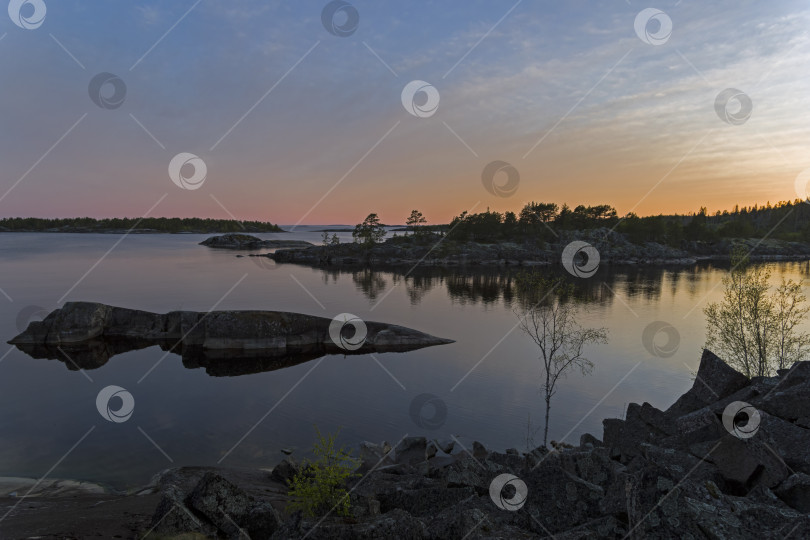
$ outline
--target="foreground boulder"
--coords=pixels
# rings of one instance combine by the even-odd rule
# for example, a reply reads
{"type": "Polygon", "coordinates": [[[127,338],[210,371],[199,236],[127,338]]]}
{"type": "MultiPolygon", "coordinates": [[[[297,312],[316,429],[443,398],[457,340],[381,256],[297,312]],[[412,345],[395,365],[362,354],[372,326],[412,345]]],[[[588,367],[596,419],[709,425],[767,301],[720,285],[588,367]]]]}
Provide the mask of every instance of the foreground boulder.
{"type": "MultiPolygon", "coordinates": [[[[329,353],[362,354],[373,352],[398,352],[454,342],[401,326],[376,322],[336,320],[296,313],[269,311],[228,311],[202,312],[180,311],[160,314],[87,302],[70,302],[49,314],[44,320],[31,322],[26,330],[8,342],[37,357],[60,358],[59,348],[66,350],[80,367],[94,367],[93,362],[104,362],[114,354],[155,345],[200,362],[238,363],[242,359],[252,359],[261,364],[272,364],[275,357],[312,359],[329,353]]],[[[244,372],[251,372],[249,364],[244,372]]]]}
{"type": "Polygon", "coordinates": [[[748,378],[735,370],[709,350],[704,350],[693,387],[678,399],[667,411],[670,417],[677,416],[692,412],[709,404],[714,403],[730,395],[747,386],[749,382],[748,378]]]}
{"type": "Polygon", "coordinates": [[[281,525],[280,515],[272,503],[273,489],[267,489],[253,494],[238,486],[224,474],[249,486],[254,484],[258,473],[237,475],[230,471],[217,471],[194,468],[182,468],[170,472],[161,481],[160,489],[162,497],[152,518],[151,528],[156,534],[197,533],[209,538],[269,538],[281,525]]]}
{"type": "MultiPolygon", "coordinates": [[[[647,404],[631,404],[625,419],[606,419],[603,440],[584,435],[578,448],[559,442],[550,450],[542,447],[526,453],[489,451],[478,443],[450,444],[421,437],[406,437],[395,446],[365,442],[360,445],[360,475],[349,482],[352,518],[329,515],[322,519],[293,514],[267,526],[271,539],[394,538],[437,539],[555,538],[560,539],[611,538],[673,538],[706,539],[810,538],[810,430],[797,421],[804,410],[785,410],[782,417],[760,410],[760,424],[751,436],[734,436],[734,426],[744,424],[744,418],[729,427],[723,415],[729,405],[742,401],[756,408],[766,406],[774,413],[782,410],[779,395],[794,401],[799,394],[810,400],[810,363],[800,363],[778,377],[746,379],[708,351],[703,356],[693,388],[666,412],[647,404]]],[[[224,521],[212,503],[203,515],[196,493],[224,493],[231,488],[210,477],[207,486],[187,487],[185,494],[168,493],[169,499],[183,502],[196,517],[205,516],[194,531],[234,538],[230,524],[224,521]]],[[[228,501],[237,520],[262,515],[262,504],[237,493],[228,501]]],[[[185,533],[181,515],[164,533],[185,533]]],[[[289,473],[284,466],[275,477],[284,478],[289,473]]]]}

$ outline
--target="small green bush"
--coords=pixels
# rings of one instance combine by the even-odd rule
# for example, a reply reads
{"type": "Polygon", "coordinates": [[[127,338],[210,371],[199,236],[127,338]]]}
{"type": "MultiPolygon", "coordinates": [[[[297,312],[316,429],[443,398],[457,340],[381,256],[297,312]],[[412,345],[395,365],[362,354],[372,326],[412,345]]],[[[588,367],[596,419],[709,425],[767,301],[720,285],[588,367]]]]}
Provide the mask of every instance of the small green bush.
{"type": "Polygon", "coordinates": [[[349,516],[350,501],[346,487],[347,479],[358,476],[352,472],[360,465],[359,460],[351,457],[350,452],[336,446],[336,438],[339,433],[322,435],[316,426],[317,440],[313,449],[315,460],[304,460],[300,469],[291,482],[288,494],[291,500],[287,510],[301,510],[308,517],[322,516],[334,510],[339,516],[349,516]]]}

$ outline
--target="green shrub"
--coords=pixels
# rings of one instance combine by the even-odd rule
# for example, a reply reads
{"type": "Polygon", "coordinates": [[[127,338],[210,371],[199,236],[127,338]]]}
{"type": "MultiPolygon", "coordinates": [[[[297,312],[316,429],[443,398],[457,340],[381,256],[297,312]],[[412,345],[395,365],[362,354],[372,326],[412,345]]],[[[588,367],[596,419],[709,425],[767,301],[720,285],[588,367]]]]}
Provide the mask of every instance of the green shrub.
{"type": "Polygon", "coordinates": [[[305,515],[312,517],[325,515],[333,510],[340,516],[349,516],[350,501],[346,487],[347,479],[358,476],[352,472],[359,466],[359,460],[351,457],[350,452],[341,447],[337,449],[335,441],[338,433],[322,435],[316,426],[317,440],[313,449],[315,460],[304,460],[300,469],[291,482],[288,494],[291,500],[288,506],[289,510],[302,510],[305,515]]]}

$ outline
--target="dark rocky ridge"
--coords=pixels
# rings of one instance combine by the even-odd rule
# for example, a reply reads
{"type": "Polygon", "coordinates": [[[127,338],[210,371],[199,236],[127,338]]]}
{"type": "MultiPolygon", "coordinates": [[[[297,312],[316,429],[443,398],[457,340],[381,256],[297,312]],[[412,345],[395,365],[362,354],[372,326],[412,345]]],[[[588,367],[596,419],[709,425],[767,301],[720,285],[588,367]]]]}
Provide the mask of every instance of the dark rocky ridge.
{"type": "Polygon", "coordinates": [[[329,516],[321,521],[296,514],[283,519],[283,484],[298,470],[295,462],[287,459],[263,479],[243,483],[225,470],[176,469],[159,485],[163,498],[151,520],[156,532],[167,535],[192,530],[212,537],[237,538],[241,527],[253,538],[292,539],[375,538],[451,539],[542,538],[570,539],[593,538],[676,538],[699,539],[744,538],[804,538],[810,535],[810,362],[801,362],[776,377],[747,379],[706,350],[693,387],[665,412],[646,404],[629,406],[625,419],[604,420],[604,443],[586,433],[577,448],[556,443],[554,450],[488,452],[481,444],[472,444],[472,454],[461,448],[453,454],[454,445],[409,436],[394,447],[363,442],[360,449],[362,478],[353,481],[350,494],[354,516],[351,520],[329,516]],[[753,437],[740,440],[723,426],[722,416],[727,404],[744,400],[758,409],[762,422],[753,437]],[[501,510],[492,500],[489,489],[493,479],[504,473],[513,474],[526,484],[525,506],[516,511],[501,510]]]}
{"type": "Polygon", "coordinates": [[[335,246],[313,246],[301,249],[281,249],[271,254],[262,255],[281,263],[295,263],[316,266],[448,266],[481,265],[487,266],[514,265],[526,266],[559,264],[561,254],[566,245],[575,240],[585,241],[596,247],[604,264],[645,265],[691,265],[705,260],[728,261],[733,245],[741,245],[751,252],[751,259],[756,261],[805,260],[810,259],[810,244],[777,240],[745,239],[723,240],[711,243],[703,242],[685,242],[681,249],[653,242],[634,244],[623,234],[603,228],[584,231],[562,231],[555,241],[544,246],[527,243],[501,242],[493,244],[470,242],[461,243],[436,237],[418,242],[405,238],[389,239],[385,242],[368,248],[359,244],[348,243],[335,246]]]}
{"type": "MultiPolygon", "coordinates": [[[[329,353],[356,354],[391,351],[396,352],[453,342],[401,326],[365,321],[366,337],[356,349],[348,350],[335,344],[330,335],[331,319],[295,313],[270,311],[216,311],[207,313],[183,311],[160,314],[87,302],[68,302],[60,309],[54,310],[44,320],[31,322],[27,329],[9,342],[35,357],[58,358],[62,349],[73,356],[72,360],[79,367],[99,367],[113,355],[154,345],[173,351],[198,364],[237,364],[241,361],[255,361],[261,366],[286,357],[293,362],[315,358],[329,353]]],[[[245,372],[251,372],[249,364],[245,372]]]]}

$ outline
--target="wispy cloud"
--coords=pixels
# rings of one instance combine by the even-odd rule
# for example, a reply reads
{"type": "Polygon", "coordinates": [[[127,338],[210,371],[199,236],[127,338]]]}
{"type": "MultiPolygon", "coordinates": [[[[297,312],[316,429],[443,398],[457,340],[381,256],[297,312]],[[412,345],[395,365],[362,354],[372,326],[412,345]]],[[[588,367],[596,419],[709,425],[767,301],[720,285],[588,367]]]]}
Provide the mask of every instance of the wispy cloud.
{"type": "Polygon", "coordinates": [[[136,6],[136,9],[139,13],[141,17],[143,22],[149,25],[154,25],[165,20],[165,17],[161,13],[159,9],[156,6],[142,5],[140,6],[136,6]]]}

